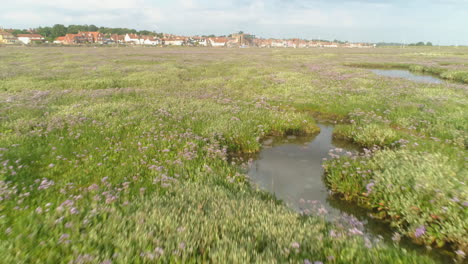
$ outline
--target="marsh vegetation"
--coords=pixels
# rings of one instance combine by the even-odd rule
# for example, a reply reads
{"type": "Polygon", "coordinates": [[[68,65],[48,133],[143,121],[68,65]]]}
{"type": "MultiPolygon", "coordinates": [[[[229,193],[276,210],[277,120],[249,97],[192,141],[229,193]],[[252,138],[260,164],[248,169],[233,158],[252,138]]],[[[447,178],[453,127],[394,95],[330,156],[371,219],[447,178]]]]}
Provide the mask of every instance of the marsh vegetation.
{"type": "Polygon", "coordinates": [[[281,49],[125,48],[61,48],[1,47],[0,53],[0,258],[7,263],[141,263],[160,262],[267,263],[433,263],[437,261],[428,255],[405,250],[398,243],[400,237],[408,237],[429,247],[447,247],[449,258],[462,262],[468,248],[468,198],[466,160],[466,145],[468,141],[467,48],[444,48],[312,49],[291,50],[281,49]],[[324,164],[327,185],[336,197],[356,203],[377,218],[390,223],[396,230],[394,243],[384,243],[361,233],[361,223],[349,217],[331,223],[321,214],[302,215],[296,212],[268,192],[254,188],[247,177],[245,167],[229,160],[233,154],[258,152],[267,136],[296,135],[312,135],[320,132],[315,119],[326,119],[335,123],[334,137],[352,142],[364,149],[362,153],[343,156],[333,152],[324,164]],[[398,63],[441,69],[440,76],[457,81],[431,84],[381,77],[360,66],[393,65],[398,63]]]}

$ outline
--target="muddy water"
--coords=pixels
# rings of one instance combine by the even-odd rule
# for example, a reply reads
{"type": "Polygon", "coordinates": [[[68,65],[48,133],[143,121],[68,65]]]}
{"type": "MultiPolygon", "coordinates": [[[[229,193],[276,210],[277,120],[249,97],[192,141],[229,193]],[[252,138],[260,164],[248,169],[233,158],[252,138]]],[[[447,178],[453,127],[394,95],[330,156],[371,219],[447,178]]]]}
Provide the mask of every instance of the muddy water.
{"type": "Polygon", "coordinates": [[[372,69],[371,71],[376,74],[382,76],[390,77],[395,78],[401,78],[416,82],[439,84],[444,83],[444,81],[431,75],[416,74],[411,72],[407,70],[390,70],[376,69],[372,69]]]}
{"type": "MultiPolygon", "coordinates": [[[[318,135],[310,136],[275,138],[265,139],[263,148],[259,153],[252,157],[253,161],[248,169],[248,174],[252,182],[262,189],[269,191],[292,208],[300,212],[313,208],[316,213],[319,208],[330,222],[340,217],[344,214],[352,215],[364,224],[363,233],[372,238],[381,238],[387,243],[393,243],[391,238],[394,232],[389,225],[370,216],[368,211],[352,203],[335,198],[330,194],[324,181],[324,171],[322,167],[323,159],[329,157],[328,153],[332,149],[341,148],[343,156],[348,152],[358,152],[359,148],[346,142],[334,140],[332,136],[334,126],[320,124],[321,131],[318,135]]],[[[428,252],[424,247],[416,245],[405,238],[399,244],[409,250],[414,250],[422,254],[427,254],[442,263],[450,263],[450,258],[446,257],[441,250],[435,250],[428,252]]]]}

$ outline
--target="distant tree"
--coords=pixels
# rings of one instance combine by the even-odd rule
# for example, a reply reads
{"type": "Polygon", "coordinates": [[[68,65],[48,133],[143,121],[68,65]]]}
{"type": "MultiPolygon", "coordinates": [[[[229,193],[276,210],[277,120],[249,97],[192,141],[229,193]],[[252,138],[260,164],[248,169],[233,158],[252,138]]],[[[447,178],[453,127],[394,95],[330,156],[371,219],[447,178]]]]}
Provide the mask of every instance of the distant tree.
{"type": "Polygon", "coordinates": [[[88,27],[88,31],[98,31],[98,27],[94,25],[89,25],[88,27]]]}
{"type": "Polygon", "coordinates": [[[430,42],[428,42],[427,41],[426,46],[432,46],[434,45],[430,42]]]}
{"type": "Polygon", "coordinates": [[[79,25],[69,25],[67,28],[67,33],[70,34],[76,34],[80,31],[82,31],[83,27],[79,25]]]}
{"type": "MultiPolygon", "coordinates": [[[[117,34],[121,35],[130,34],[139,34],[146,35],[157,36],[162,39],[164,33],[158,33],[154,31],[143,30],[139,31],[135,30],[136,29],[121,28],[98,27],[94,25],[69,25],[68,27],[61,24],[57,24],[52,27],[39,27],[33,31],[43,36],[49,41],[53,41],[58,37],[63,36],[67,34],[76,34],[81,31],[98,31],[108,36],[112,34],[117,34]]],[[[28,33],[26,30],[22,30],[18,29],[15,33],[17,34],[28,33]]]]}
{"type": "Polygon", "coordinates": [[[12,31],[11,34],[14,34],[12,35],[17,36],[19,34],[28,34],[30,33],[26,30],[24,30],[16,29],[12,31]]]}
{"type": "Polygon", "coordinates": [[[376,45],[380,47],[381,46],[402,46],[403,44],[404,43],[399,43],[389,42],[391,43],[383,42],[378,42],[376,45]]]}
{"type": "Polygon", "coordinates": [[[45,37],[45,38],[49,40],[53,40],[53,38],[51,36],[52,32],[51,27],[39,27],[36,31],[41,35],[45,37]]]}
{"type": "Polygon", "coordinates": [[[152,35],[152,32],[147,30],[142,30],[138,32],[138,34],[143,35],[152,35]]]}
{"type": "Polygon", "coordinates": [[[67,34],[67,27],[63,26],[65,25],[57,24],[56,24],[52,27],[51,32],[51,37],[54,39],[60,36],[63,36],[67,34]]]}

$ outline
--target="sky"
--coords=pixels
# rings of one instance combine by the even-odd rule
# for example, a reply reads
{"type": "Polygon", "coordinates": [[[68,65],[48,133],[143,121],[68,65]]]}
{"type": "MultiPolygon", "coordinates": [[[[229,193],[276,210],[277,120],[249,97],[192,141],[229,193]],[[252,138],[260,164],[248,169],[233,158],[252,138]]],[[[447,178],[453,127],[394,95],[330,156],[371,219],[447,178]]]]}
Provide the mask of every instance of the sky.
{"type": "Polygon", "coordinates": [[[390,42],[411,43],[421,41],[429,41],[436,45],[468,45],[468,0],[311,0],[130,0],[0,0],[2,2],[0,16],[0,27],[9,28],[32,28],[40,26],[51,26],[55,24],[93,24],[97,26],[116,27],[123,27],[182,35],[226,35],[240,31],[248,32],[259,37],[318,39],[336,39],[357,42],[390,42]]]}

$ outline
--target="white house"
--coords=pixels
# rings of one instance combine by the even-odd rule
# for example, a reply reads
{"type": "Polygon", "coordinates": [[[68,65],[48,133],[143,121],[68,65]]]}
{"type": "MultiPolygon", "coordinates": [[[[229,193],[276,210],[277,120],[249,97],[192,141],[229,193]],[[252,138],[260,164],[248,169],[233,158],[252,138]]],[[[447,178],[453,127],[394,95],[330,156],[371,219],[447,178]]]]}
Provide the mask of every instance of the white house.
{"type": "Polygon", "coordinates": [[[336,43],[329,42],[324,44],[323,43],[323,47],[332,48],[337,48],[338,46],[338,44],[336,43]]]}
{"type": "Polygon", "coordinates": [[[197,42],[199,46],[206,46],[204,47],[208,46],[208,42],[206,38],[204,38],[198,41],[197,42]]]}
{"type": "Polygon", "coordinates": [[[287,44],[284,41],[280,40],[273,40],[271,43],[271,47],[286,47],[287,44]]]}
{"type": "Polygon", "coordinates": [[[316,41],[313,41],[309,42],[309,47],[321,47],[321,43],[316,41]]]}
{"type": "Polygon", "coordinates": [[[168,46],[171,45],[176,46],[180,46],[184,45],[185,41],[185,39],[183,38],[165,38],[167,39],[163,39],[163,44],[168,46]]]}
{"type": "Polygon", "coordinates": [[[137,44],[141,44],[139,36],[135,34],[126,34],[124,40],[125,42],[130,43],[137,44]]]}
{"type": "Polygon", "coordinates": [[[195,36],[196,37],[192,37],[190,40],[191,43],[198,46],[208,46],[208,42],[206,38],[195,36]]]}
{"type": "Polygon", "coordinates": [[[140,43],[144,44],[145,45],[156,45],[160,44],[160,43],[159,39],[149,36],[145,36],[143,40],[142,43],[140,39],[140,43]]]}
{"type": "Polygon", "coordinates": [[[45,41],[45,39],[42,35],[38,34],[18,34],[17,36],[18,40],[24,44],[29,44],[33,42],[41,42],[45,41]]]}
{"type": "Polygon", "coordinates": [[[215,38],[209,38],[208,40],[211,46],[214,47],[225,47],[227,45],[228,39],[224,37],[217,37],[215,38]]]}

